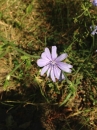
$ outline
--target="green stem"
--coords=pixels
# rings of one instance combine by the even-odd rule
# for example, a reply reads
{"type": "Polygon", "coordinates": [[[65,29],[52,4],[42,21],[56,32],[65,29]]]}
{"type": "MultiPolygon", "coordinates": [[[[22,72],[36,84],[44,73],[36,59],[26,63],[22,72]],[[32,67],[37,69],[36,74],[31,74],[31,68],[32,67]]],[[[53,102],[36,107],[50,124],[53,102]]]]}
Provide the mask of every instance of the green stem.
{"type": "Polygon", "coordinates": [[[8,75],[10,76],[21,66],[24,62],[23,60],[23,62],[16,66],[8,75]]]}
{"type": "Polygon", "coordinates": [[[16,46],[16,45],[10,42],[9,45],[10,46],[16,50],[17,51],[29,57],[34,58],[36,59],[40,57],[40,56],[35,55],[37,56],[33,55],[31,55],[25,52],[17,47],[16,46]]]}
{"type": "Polygon", "coordinates": [[[95,43],[95,37],[93,35],[93,45],[92,49],[94,47],[95,43]]]}
{"type": "Polygon", "coordinates": [[[14,49],[23,54],[27,56],[32,58],[36,58],[36,59],[40,57],[40,56],[35,55],[37,56],[33,55],[31,55],[18,48],[17,47],[13,47],[14,49]]]}

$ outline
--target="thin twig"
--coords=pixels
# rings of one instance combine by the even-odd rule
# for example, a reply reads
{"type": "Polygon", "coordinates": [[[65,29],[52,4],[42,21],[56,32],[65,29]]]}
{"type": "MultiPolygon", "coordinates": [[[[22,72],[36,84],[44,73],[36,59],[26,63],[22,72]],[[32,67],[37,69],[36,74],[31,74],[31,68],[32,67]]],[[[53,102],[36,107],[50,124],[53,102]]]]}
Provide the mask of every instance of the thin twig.
{"type": "Polygon", "coordinates": [[[50,105],[55,106],[60,104],[58,103],[36,103],[23,101],[5,101],[0,103],[10,103],[19,104],[30,105],[37,106],[50,105]]]}

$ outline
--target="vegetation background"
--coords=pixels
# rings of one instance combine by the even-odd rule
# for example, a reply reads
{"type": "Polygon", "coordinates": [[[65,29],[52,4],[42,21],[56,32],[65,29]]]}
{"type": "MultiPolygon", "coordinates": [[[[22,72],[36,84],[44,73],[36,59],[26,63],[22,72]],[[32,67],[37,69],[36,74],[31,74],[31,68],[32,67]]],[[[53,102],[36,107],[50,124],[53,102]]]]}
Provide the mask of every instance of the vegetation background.
{"type": "Polygon", "coordinates": [[[92,36],[91,33],[90,26],[97,25],[97,7],[92,5],[92,1],[86,0],[0,0],[0,118],[0,130],[55,130],[97,130],[97,53],[95,52],[97,48],[97,35],[92,36]],[[73,65],[72,74],[66,74],[66,80],[59,82],[53,83],[50,78],[47,78],[45,74],[42,78],[40,75],[40,69],[37,65],[36,62],[39,58],[45,47],[49,47],[53,46],[56,45],[58,49],[58,54],[66,52],[68,55],[66,62],[73,65]]]}

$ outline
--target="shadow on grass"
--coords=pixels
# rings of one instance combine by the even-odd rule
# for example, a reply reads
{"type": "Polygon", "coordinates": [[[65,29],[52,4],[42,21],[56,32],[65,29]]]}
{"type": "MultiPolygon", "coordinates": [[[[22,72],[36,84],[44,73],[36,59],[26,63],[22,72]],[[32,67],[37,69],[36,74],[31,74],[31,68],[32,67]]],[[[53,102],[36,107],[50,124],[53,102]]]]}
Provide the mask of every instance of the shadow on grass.
{"type": "Polygon", "coordinates": [[[68,115],[72,114],[71,113],[71,111],[66,111],[69,109],[66,107],[60,107],[56,106],[46,103],[42,96],[41,95],[40,90],[36,89],[33,89],[31,85],[31,88],[28,88],[13,90],[7,92],[3,92],[2,95],[2,99],[0,102],[0,117],[3,117],[1,118],[0,119],[0,130],[26,130],[33,130],[31,129],[38,130],[88,130],[87,125],[85,126],[80,122],[79,117],[75,116],[67,119],[68,115]]]}
{"type": "Polygon", "coordinates": [[[56,45],[58,47],[58,51],[63,51],[64,49],[64,43],[66,48],[67,47],[69,43],[69,40],[67,35],[70,35],[71,33],[70,29],[68,29],[72,27],[71,26],[70,24],[72,20],[71,17],[69,20],[68,11],[68,10],[65,2],[60,1],[56,2],[57,1],[49,0],[48,2],[44,0],[40,0],[40,7],[42,10],[42,14],[45,18],[47,23],[49,23],[51,27],[50,28],[49,30],[45,30],[49,32],[49,33],[47,36],[46,34],[47,46],[51,46],[56,45]]]}
{"type": "Polygon", "coordinates": [[[78,19],[77,18],[78,15],[79,17],[82,12],[81,11],[82,1],[75,1],[69,0],[71,1],[63,0],[65,1],[61,0],[60,1],[56,0],[47,0],[49,1],[44,0],[40,0],[39,3],[40,8],[41,12],[41,13],[43,17],[50,26],[49,30],[47,29],[44,30],[48,32],[46,34],[47,46],[57,45],[56,46],[58,47],[58,51],[64,51],[71,43],[75,41],[74,45],[78,50],[81,49],[89,49],[91,45],[91,37],[86,36],[85,32],[86,33],[89,33],[89,27],[91,22],[92,21],[88,19],[90,18],[84,16],[80,17],[79,18],[77,22],[74,22],[74,18],[78,19]],[[79,39],[83,39],[82,40],[80,43],[79,40],[79,39]],[[89,42],[87,43],[89,44],[85,43],[83,42],[89,42]],[[86,28],[85,25],[85,23],[86,24],[86,28]],[[74,38],[75,36],[76,40],[74,38]],[[77,39],[78,41],[76,41],[77,39]],[[86,20],[86,23],[85,22],[86,20]],[[88,38],[88,41],[87,40],[88,38]]]}
{"type": "Polygon", "coordinates": [[[35,130],[46,130],[42,127],[41,120],[41,110],[40,106],[37,105],[37,102],[39,102],[41,98],[42,101],[42,98],[40,94],[39,95],[39,90],[37,89],[26,88],[20,89],[19,88],[17,89],[4,92],[1,93],[2,98],[0,102],[0,117],[3,117],[1,118],[0,119],[0,130],[26,130],[24,129],[30,130],[34,129],[35,130]],[[32,105],[30,104],[28,103],[32,103],[32,105]],[[35,95],[36,94],[38,95],[35,95]]]}

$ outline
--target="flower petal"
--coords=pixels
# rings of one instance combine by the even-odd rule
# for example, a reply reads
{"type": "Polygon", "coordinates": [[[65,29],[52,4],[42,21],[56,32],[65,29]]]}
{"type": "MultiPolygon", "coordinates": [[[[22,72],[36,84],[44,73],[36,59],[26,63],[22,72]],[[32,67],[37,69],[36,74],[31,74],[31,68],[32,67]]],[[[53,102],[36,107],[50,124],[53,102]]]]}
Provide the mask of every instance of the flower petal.
{"type": "Polygon", "coordinates": [[[56,66],[54,66],[54,74],[57,79],[59,79],[60,78],[61,70],[56,66]]]}
{"type": "Polygon", "coordinates": [[[40,67],[42,67],[48,64],[50,62],[48,60],[40,59],[38,60],[37,61],[37,65],[40,67]]]}
{"type": "Polygon", "coordinates": [[[48,70],[49,66],[49,65],[45,66],[44,66],[41,71],[41,76],[48,70]]]}
{"type": "Polygon", "coordinates": [[[51,58],[51,54],[48,48],[45,48],[45,52],[46,56],[49,60],[53,60],[51,58]]]}
{"type": "Polygon", "coordinates": [[[62,70],[60,76],[59,81],[63,81],[61,80],[65,79],[65,77],[62,72],[62,70]]]}
{"type": "Polygon", "coordinates": [[[61,61],[65,59],[65,57],[66,59],[68,55],[66,54],[68,53],[63,53],[65,54],[61,54],[61,55],[57,57],[55,61],[61,61]]]}
{"type": "Polygon", "coordinates": [[[53,80],[53,82],[57,81],[55,79],[53,66],[52,66],[50,75],[52,80],[53,80]]]}
{"type": "Polygon", "coordinates": [[[94,6],[97,6],[97,0],[93,0],[93,2],[92,2],[94,6]]]}
{"type": "Polygon", "coordinates": [[[71,73],[71,69],[69,69],[73,67],[73,66],[69,64],[61,62],[58,62],[57,65],[60,69],[66,72],[71,73]]]}
{"type": "Polygon", "coordinates": [[[50,65],[49,64],[49,68],[47,72],[47,77],[49,77],[51,70],[52,66],[50,65]]]}
{"type": "Polygon", "coordinates": [[[53,60],[57,58],[57,47],[56,46],[52,46],[52,51],[51,55],[52,53],[52,58],[53,60]]]}
{"type": "MultiPolygon", "coordinates": [[[[65,77],[62,72],[62,80],[66,78],[65,77]]],[[[60,80],[61,80],[61,79],[60,78],[60,80]]]]}
{"type": "Polygon", "coordinates": [[[41,55],[41,58],[45,60],[49,60],[48,57],[47,57],[45,52],[44,51],[41,55]]]}
{"type": "Polygon", "coordinates": [[[64,79],[65,79],[65,78],[62,72],[58,67],[54,66],[54,69],[55,77],[60,81],[64,79]]]}

